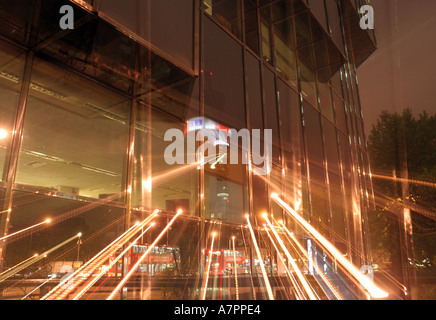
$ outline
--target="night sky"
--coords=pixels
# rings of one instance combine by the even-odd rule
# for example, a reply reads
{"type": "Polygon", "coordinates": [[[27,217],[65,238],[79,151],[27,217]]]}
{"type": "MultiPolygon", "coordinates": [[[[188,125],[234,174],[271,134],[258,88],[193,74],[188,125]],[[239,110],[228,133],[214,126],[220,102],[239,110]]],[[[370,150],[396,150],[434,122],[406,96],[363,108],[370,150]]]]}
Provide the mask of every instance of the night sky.
{"type": "Polygon", "coordinates": [[[375,24],[378,49],[358,70],[359,87],[362,101],[365,121],[365,129],[367,134],[383,109],[392,112],[400,112],[405,108],[411,108],[415,116],[425,110],[431,115],[436,114],[436,104],[435,100],[436,88],[436,0],[372,0],[370,4],[374,7],[375,15],[375,24]]]}

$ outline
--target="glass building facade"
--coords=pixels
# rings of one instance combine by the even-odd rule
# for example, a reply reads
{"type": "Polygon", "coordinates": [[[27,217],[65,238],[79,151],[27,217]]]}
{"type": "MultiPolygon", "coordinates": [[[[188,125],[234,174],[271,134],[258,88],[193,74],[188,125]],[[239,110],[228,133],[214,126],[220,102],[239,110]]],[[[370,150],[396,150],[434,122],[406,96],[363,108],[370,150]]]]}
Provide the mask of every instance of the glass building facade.
{"type": "MultiPolygon", "coordinates": [[[[138,232],[104,258],[93,272],[104,271],[104,283],[91,299],[104,299],[130,271],[135,271],[116,299],[306,299],[312,296],[302,288],[306,282],[317,299],[366,299],[366,294],[362,287],[325,247],[282,205],[270,196],[276,194],[325,239],[358,270],[372,262],[368,236],[367,213],[374,203],[356,69],[376,48],[373,30],[361,30],[359,9],[366,1],[336,0],[130,0],[71,1],[49,0],[0,0],[0,168],[2,172],[0,186],[1,289],[3,299],[18,299],[16,287],[22,287],[27,294],[37,287],[26,284],[25,279],[53,279],[28,296],[35,298],[49,297],[67,270],[79,270],[133,227],[160,209],[154,227],[146,232],[138,232]],[[213,162],[167,164],[165,153],[170,142],[165,136],[169,129],[180,129],[188,146],[189,127],[193,124],[201,126],[210,122],[219,128],[272,130],[271,164],[267,175],[254,175],[252,163],[229,164],[219,155],[213,162]],[[62,5],[70,5],[74,14],[74,29],[61,29],[62,5]],[[284,248],[265,226],[263,213],[267,213],[283,240],[284,248]],[[64,243],[80,231],[82,236],[64,243]],[[7,273],[10,268],[18,268],[13,275],[7,273]],[[27,262],[37,252],[38,260],[27,262]],[[139,234],[134,247],[127,248],[139,234]],[[175,216],[180,208],[184,214],[175,216]],[[49,218],[52,222],[39,224],[49,218]]],[[[73,297],[80,287],[63,297],[73,297]]]]}

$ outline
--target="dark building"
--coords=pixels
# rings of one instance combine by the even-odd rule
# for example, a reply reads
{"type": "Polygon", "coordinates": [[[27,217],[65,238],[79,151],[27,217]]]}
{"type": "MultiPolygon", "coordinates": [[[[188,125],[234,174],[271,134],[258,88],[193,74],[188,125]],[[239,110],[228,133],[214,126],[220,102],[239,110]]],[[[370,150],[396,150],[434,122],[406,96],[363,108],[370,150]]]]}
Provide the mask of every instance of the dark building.
{"type": "MultiPolygon", "coordinates": [[[[20,273],[38,273],[43,278],[52,272],[55,261],[74,261],[83,265],[134,224],[146,218],[156,209],[161,210],[156,226],[141,237],[144,253],[181,207],[183,213],[161,237],[150,255],[135,272],[135,278],[148,277],[150,289],[147,294],[128,293],[127,298],[172,298],[198,299],[202,297],[202,284],[209,275],[207,299],[234,298],[237,286],[243,299],[270,299],[265,272],[276,299],[309,298],[295,283],[300,283],[284,249],[270,240],[262,214],[267,212],[317,298],[336,298],[335,289],[345,299],[366,298],[358,283],[337,262],[328,250],[270,195],[275,193],[337,249],[357,270],[372,263],[368,237],[367,214],[374,202],[358,88],[357,68],[376,48],[373,30],[361,30],[359,9],[367,1],[337,0],[91,0],[84,1],[36,0],[0,0],[0,104],[1,238],[50,218],[51,222],[3,239],[1,256],[3,271],[29,258],[36,252],[41,254],[78,233],[83,232],[80,242],[71,241],[25,269],[20,273]],[[192,123],[204,129],[207,122],[215,129],[272,129],[271,162],[267,175],[254,175],[252,164],[227,164],[218,154],[214,161],[203,164],[167,164],[164,153],[170,142],[164,136],[169,129],[178,129],[187,134],[192,123]],[[74,29],[62,29],[59,22],[69,12],[59,13],[63,5],[70,5],[74,14],[74,29]],[[169,275],[183,280],[166,287],[161,282],[169,275]],[[255,231],[251,232],[244,214],[248,214],[255,231]],[[280,227],[281,220],[291,233],[280,227]],[[285,265],[293,270],[288,277],[285,265]],[[335,290],[325,284],[328,278],[335,290]],[[291,235],[299,242],[292,244],[291,235]]],[[[118,270],[124,274],[133,266],[127,253],[118,270]]]]}

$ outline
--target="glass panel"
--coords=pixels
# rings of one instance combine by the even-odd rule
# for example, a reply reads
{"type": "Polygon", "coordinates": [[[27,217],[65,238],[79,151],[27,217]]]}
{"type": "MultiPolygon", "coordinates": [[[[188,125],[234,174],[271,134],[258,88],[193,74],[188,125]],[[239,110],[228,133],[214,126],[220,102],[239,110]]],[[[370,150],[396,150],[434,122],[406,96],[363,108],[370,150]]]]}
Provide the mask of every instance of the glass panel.
{"type": "MultiPolygon", "coordinates": [[[[297,81],[296,60],[295,49],[292,48],[289,43],[288,36],[283,34],[279,28],[274,28],[274,37],[275,51],[277,70],[278,74],[282,76],[285,79],[289,81],[294,88],[298,88],[297,81]]],[[[288,32],[293,32],[291,25],[285,30],[288,32]]],[[[291,20],[286,20],[291,23],[291,20]]]]}
{"type": "Polygon", "coordinates": [[[242,20],[241,11],[241,4],[240,0],[203,0],[205,12],[214,17],[216,21],[226,29],[231,32],[239,38],[241,37],[241,24],[242,20]]]}
{"type": "MultiPolygon", "coordinates": [[[[338,133],[340,152],[341,157],[343,174],[344,184],[344,198],[346,202],[347,215],[347,219],[348,223],[347,225],[350,235],[354,234],[353,216],[351,196],[352,196],[352,163],[351,152],[349,143],[349,139],[343,133],[338,133]]],[[[353,239],[349,239],[353,245],[354,237],[351,238],[353,239]]]]}
{"type": "Polygon", "coordinates": [[[327,0],[326,3],[328,15],[329,23],[330,30],[332,34],[333,40],[342,52],[344,52],[344,47],[343,36],[342,32],[341,19],[339,13],[339,9],[338,5],[336,1],[329,1],[327,0]]]}
{"type": "Polygon", "coordinates": [[[271,64],[273,64],[273,52],[271,35],[270,14],[270,7],[265,8],[261,10],[261,40],[262,52],[262,56],[264,60],[271,64]]]}
{"type": "Polygon", "coordinates": [[[26,55],[3,42],[0,42],[1,49],[0,52],[0,108],[0,179],[5,181],[6,172],[3,172],[5,163],[5,158],[7,153],[7,149],[10,143],[14,127],[14,118],[18,105],[22,82],[25,57],[26,55]]]}
{"type": "Polygon", "coordinates": [[[343,133],[347,133],[347,123],[345,111],[345,105],[343,100],[335,93],[333,95],[334,101],[334,105],[336,117],[336,122],[338,129],[342,130],[343,133]]]}
{"type": "Polygon", "coordinates": [[[310,3],[310,7],[311,9],[314,13],[316,17],[320,22],[323,27],[327,30],[328,30],[327,21],[327,16],[326,16],[324,0],[311,0],[310,3]]]}
{"type": "Polygon", "coordinates": [[[342,89],[342,81],[341,79],[342,75],[342,71],[338,71],[333,75],[331,79],[331,83],[332,87],[336,94],[337,94],[342,97],[343,96],[342,89]]]}
{"type": "Polygon", "coordinates": [[[266,125],[265,129],[272,129],[272,158],[273,162],[280,164],[280,136],[279,129],[280,131],[278,116],[277,103],[275,85],[274,75],[269,69],[265,67],[264,70],[264,88],[265,94],[266,125]]]}
{"type": "Polygon", "coordinates": [[[330,215],[326,191],[326,181],[324,165],[324,159],[322,133],[321,131],[319,113],[313,108],[306,103],[302,106],[304,107],[304,122],[307,147],[307,156],[309,160],[310,184],[311,198],[313,221],[322,233],[328,232],[329,215],[330,215]]]}
{"type": "Polygon", "coordinates": [[[216,169],[207,169],[207,173],[205,176],[205,218],[208,219],[226,221],[237,223],[243,223],[246,210],[244,203],[246,201],[246,197],[244,188],[245,178],[245,173],[244,166],[233,164],[231,165],[216,165],[216,169]]]}
{"type": "Polygon", "coordinates": [[[266,184],[264,180],[263,181],[264,177],[258,176],[253,175],[253,214],[257,219],[261,219],[261,215],[265,212],[268,212],[268,192],[266,184]]]}
{"type": "Polygon", "coordinates": [[[262,98],[261,93],[260,68],[260,61],[255,58],[250,54],[246,53],[245,65],[246,77],[246,93],[248,100],[248,106],[250,121],[250,129],[263,129],[264,126],[263,123],[262,98]]]}
{"type": "Polygon", "coordinates": [[[304,99],[309,102],[312,106],[318,108],[317,98],[316,83],[315,74],[311,69],[306,67],[304,63],[299,65],[300,71],[300,77],[301,91],[304,99]]]}
{"type": "MultiPolygon", "coordinates": [[[[178,0],[161,0],[159,1],[149,1],[151,14],[146,19],[150,19],[151,37],[151,42],[160,49],[171,55],[171,58],[176,60],[193,69],[194,35],[194,0],[186,0],[182,1],[178,0]]],[[[144,25],[144,20],[139,22],[144,25]]]]}
{"type": "Polygon", "coordinates": [[[65,244],[50,254],[44,259],[24,270],[22,276],[30,277],[38,279],[47,278],[49,274],[57,273],[60,278],[65,270],[61,271],[61,267],[68,265],[72,268],[75,261],[74,269],[86,262],[120,235],[123,231],[125,209],[106,205],[97,200],[82,201],[46,194],[22,191],[14,191],[13,196],[13,210],[11,218],[9,234],[36,224],[50,217],[51,221],[50,225],[43,225],[20,237],[11,239],[8,243],[5,259],[8,266],[12,267],[37,253],[41,254],[81,232],[82,233],[81,242],[78,242],[77,238],[65,244]]]}
{"type": "Polygon", "coordinates": [[[299,95],[283,82],[284,81],[278,80],[278,86],[280,101],[281,120],[283,136],[283,142],[285,161],[285,167],[283,171],[285,178],[285,199],[286,197],[298,212],[302,207],[302,180],[301,173],[304,153],[303,152],[301,119],[299,95]]]}
{"type": "Polygon", "coordinates": [[[188,67],[192,68],[193,56],[193,45],[194,41],[193,34],[193,12],[194,5],[192,0],[187,0],[182,2],[177,0],[152,1],[134,0],[129,0],[129,5],[120,5],[119,0],[103,0],[99,6],[99,10],[106,16],[107,16],[145,40],[149,41],[160,49],[164,51],[188,67]]]}
{"type": "Polygon", "coordinates": [[[245,114],[244,87],[242,64],[242,47],[233,39],[232,39],[214,23],[210,19],[205,19],[205,68],[204,72],[205,82],[205,116],[232,128],[238,129],[246,127],[245,114]]]}
{"type": "Polygon", "coordinates": [[[23,45],[27,45],[28,40],[27,36],[29,27],[30,27],[32,19],[32,13],[35,5],[37,1],[16,1],[0,0],[0,34],[5,37],[12,40],[17,42],[23,45]]]}
{"type": "MultiPolygon", "coordinates": [[[[137,47],[133,40],[119,32],[116,28],[105,22],[100,20],[94,19],[88,17],[83,19],[82,23],[76,25],[73,31],[61,33],[58,37],[54,37],[54,41],[46,41],[45,45],[41,45],[41,52],[52,57],[66,65],[99,81],[104,83],[110,87],[121,90],[126,93],[131,93],[131,89],[134,81],[138,81],[141,78],[135,68],[135,51],[137,47]]],[[[59,26],[53,23],[52,16],[46,15],[54,10],[51,5],[48,12],[43,11],[42,19],[48,23],[42,23],[39,29],[39,34],[40,38],[50,37],[52,33],[58,31],[59,26]]]]}
{"type": "Polygon", "coordinates": [[[318,89],[320,105],[320,108],[323,115],[332,122],[334,123],[334,114],[332,100],[331,93],[331,89],[329,85],[325,83],[319,82],[318,83],[318,89]]]}
{"type": "Polygon", "coordinates": [[[259,41],[258,22],[257,7],[254,0],[254,4],[251,0],[245,0],[245,37],[246,45],[251,49],[257,54],[259,54],[259,41]]]}
{"type": "MultiPolygon", "coordinates": [[[[269,190],[271,194],[273,192],[278,194],[282,194],[283,186],[282,188],[283,177],[284,177],[282,168],[277,166],[273,166],[270,177],[270,188],[269,190]]],[[[283,220],[284,217],[282,208],[274,201],[271,201],[271,206],[273,217],[277,220],[283,220]]]]}
{"type": "Polygon", "coordinates": [[[341,173],[339,163],[339,154],[338,145],[335,127],[331,123],[324,121],[323,124],[325,141],[326,149],[325,147],[328,167],[329,182],[332,211],[332,228],[334,232],[333,234],[336,241],[344,242],[346,237],[345,230],[345,212],[344,208],[345,204],[344,201],[345,201],[341,186],[342,186],[341,173]]]}
{"type": "Polygon", "coordinates": [[[34,65],[31,88],[25,118],[23,139],[16,180],[17,183],[42,187],[67,194],[98,198],[110,196],[110,200],[120,200],[123,191],[122,182],[128,139],[128,132],[130,101],[125,97],[119,95],[66,70],[36,58],[34,65]]]}

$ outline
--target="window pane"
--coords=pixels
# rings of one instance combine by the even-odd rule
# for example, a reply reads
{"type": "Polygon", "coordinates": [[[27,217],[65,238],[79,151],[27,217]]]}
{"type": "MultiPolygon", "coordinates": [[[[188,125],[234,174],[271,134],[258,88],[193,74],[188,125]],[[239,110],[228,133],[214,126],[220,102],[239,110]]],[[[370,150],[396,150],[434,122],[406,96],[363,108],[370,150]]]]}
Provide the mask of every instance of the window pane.
{"type": "Polygon", "coordinates": [[[18,104],[23,76],[24,63],[25,59],[25,55],[13,47],[9,47],[6,43],[0,42],[1,47],[0,56],[0,138],[0,179],[5,180],[6,171],[1,175],[4,169],[5,159],[14,128],[14,117],[18,104]]]}
{"type": "Polygon", "coordinates": [[[341,22],[339,14],[339,10],[338,5],[336,1],[331,1],[327,0],[326,3],[328,13],[329,21],[329,26],[332,33],[333,40],[342,52],[344,52],[344,44],[343,40],[341,22]]]}
{"type": "Polygon", "coordinates": [[[302,179],[301,174],[303,159],[302,132],[299,95],[282,81],[278,81],[278,85],[280,101],[281,120],[282,126],[285,163],[284,173],[285,179],[285,196],[287,198],[297,211],[302,208],[302,179]]]}
{"type": "Polygon", "coordinates": [[[128,140],[128,132],[130,101],[124,97],[101,87],[74,74],[36,58],[32,76],[32,81],[25,118],[23,139],[16,181],[17,183],[43,187],[69,194],[95,198],[111,196],[112,201],[121,199],[123,171],[128,140]]]}
{"type": "Polygon", "coordinates": [[[320,22],[323,27],[327,30],[328,30],[327,21],[327,16],[326,16],[324,0],[311,0],[310,3],[310,7],[311,9],[314,13],[316,17],[320,22]]]}
{"type": "Polygon", "coordinates": [[[241,4],[240,0],[204,0],[204,4],[205,12],[214,17],[217,22],[229,31],[231,32],[239,38],[240,38],[241,34],[241,4]]]}
{"type": "Polygon", "coordinates": [[[334,115],[332,102],[331,93],[331,89],[329,85],[325,83],[319,82],[318,83],[318,89],[320,104],[320,108],[323,115],[332,122],[334,123],[334,115]]]}
{"type": "Polygon", "coordinates": [[[246,92],[248,99],[248,106],[250,121],[250,129],[264,129],[263,121],[262,100],[261,93],[260,70],[260,61],[255,58],[250,54],[246,53],[245,66],[246,64],[246,92]]]}

